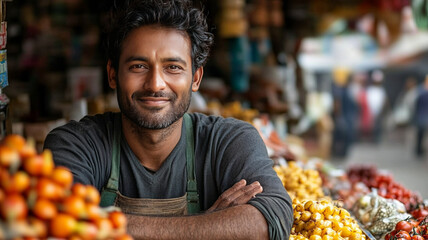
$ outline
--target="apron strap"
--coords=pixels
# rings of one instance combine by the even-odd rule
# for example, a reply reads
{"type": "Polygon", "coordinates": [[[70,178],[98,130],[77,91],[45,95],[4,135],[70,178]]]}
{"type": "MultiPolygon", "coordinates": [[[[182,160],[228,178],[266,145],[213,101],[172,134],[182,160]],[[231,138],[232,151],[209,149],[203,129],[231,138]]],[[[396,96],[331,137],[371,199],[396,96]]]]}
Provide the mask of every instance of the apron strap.
{"type": "Polygon", "coordinates": [[[119,188],[119,179],[120,157],[120,148],[121,128],[120,119],[121,115],[117,114],[114,119],[114,134],[112,154],[112,164],[111,173],[110,177],[106,186],[104,186],[101,192],[101,197],[100,206],[105,207],[114,205],[117,195],[117,191],[119,188]]]}
{"type": "Polygon", "coordinates": [[[192,120],[189,114],[185,112],[184,117],[184,121],[186,129],[186,156],[187,178],[187,203],[188,213],[191,214],[199,213],[200,209],[199,202],[199,196],[197,190],[196,176],[195,172],[194,143],[194,137],[193,130],[194,132],[192,120]]]}

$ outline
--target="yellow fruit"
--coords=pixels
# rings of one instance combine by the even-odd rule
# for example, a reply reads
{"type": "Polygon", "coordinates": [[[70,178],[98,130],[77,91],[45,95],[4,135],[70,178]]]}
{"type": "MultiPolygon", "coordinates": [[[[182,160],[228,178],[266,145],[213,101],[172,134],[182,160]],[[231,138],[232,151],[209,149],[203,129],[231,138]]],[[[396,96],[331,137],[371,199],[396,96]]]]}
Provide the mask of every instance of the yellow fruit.
{"type": "Polygon", "coordinates": [[[321,213],[316,212],[312,214],[311,217],[312,220],[317,221],[323,220],[323,215],[319,214],[321,213]]]}
{"type": "Polygon", "coordinates": [[[305,226],[305,230],[313,230],[311,229],[315,228],[315,221],[311,220],[307,222],[306,222],[305,226]]]}
{"type": "Polygon", "coordinates": [[[311,217],[312,213],[311,215],[311,212],[307,211],[303,211],[305,212],[302,212],[300,220],[301,219],[303,221],[308,221],[311,217]]]}
{"type": "Polygon", "coordinates": [[[341,230],[341,236],[344,237],[350,237],[352,233],[352,229],[348,226],[344,226],[341,230]]]}
{"type": "Polygon", "coordinates": [[[311,235],[309,239],[310,240],[322,240],[322,237],[318,235],[311,235]]]}

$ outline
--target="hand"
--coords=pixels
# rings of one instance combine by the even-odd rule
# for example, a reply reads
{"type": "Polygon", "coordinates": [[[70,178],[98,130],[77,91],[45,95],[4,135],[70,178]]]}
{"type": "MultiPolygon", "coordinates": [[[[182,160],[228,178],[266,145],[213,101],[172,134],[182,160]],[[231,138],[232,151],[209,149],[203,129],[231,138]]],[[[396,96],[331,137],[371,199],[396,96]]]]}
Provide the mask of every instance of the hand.
{"type": "Polygon", "coordinates": [[[245,204],[252,198],[257,194],[263,191],[262,187],[258,181],[256,181],[246,186],[246,180],[243,179],[236,183],[230,188],[223,192],[213,205],[206,211],[207,213],[216,211],[224,209],[229,207],[238,205],[245,204]]]}

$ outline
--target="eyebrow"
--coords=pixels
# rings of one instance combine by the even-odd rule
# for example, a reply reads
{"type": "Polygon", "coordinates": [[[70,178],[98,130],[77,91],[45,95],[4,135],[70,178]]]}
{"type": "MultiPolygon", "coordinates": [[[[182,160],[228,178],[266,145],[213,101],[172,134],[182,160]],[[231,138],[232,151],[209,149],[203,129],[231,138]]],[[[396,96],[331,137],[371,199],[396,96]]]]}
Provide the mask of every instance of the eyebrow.
{"type": "MultiPolygon", "coordinates": [[[[179,57],[170,57],[166,58],[162,58],[161,61],[164,62],[178,62],[186,66],[188,66],[187,65],[186,61],[179,57]]],[[[148,58],[139,56],[131,56],[125,60],[126,63],[134,61],[140,61],[147,62],[149,61],[148,58]]]]}
{"type": "Polygon", "coordinates": [[[171,57],[169,58],[164,58],[160,60],[163,62],[178,62],[184,65],[184,66],[188,66],[187,65],[186,61],[179,57],[171,57]]]}
{"type": "Polygon", "coordinates": [[[128,57],[125,61],[126,63],[134,61],[142,61],[146,62],[149,60],[145,57],[133,56],[128,57]]]}

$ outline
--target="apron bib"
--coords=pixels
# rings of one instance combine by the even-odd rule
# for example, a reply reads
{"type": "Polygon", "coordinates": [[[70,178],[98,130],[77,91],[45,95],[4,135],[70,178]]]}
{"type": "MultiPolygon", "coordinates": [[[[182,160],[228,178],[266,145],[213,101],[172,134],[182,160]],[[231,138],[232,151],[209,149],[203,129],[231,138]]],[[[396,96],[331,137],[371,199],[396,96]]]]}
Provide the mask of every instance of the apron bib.
{"type": "Polygon", "coordinates": [[[197,187],[195,175],[194,160],[194,147],[193,126],[192,121],[189,115],[185,112],[184,117],[184,122],[186,130],[186,158],[187,180],[187,189],[185,195],[177,198],[161,199],[137,198],[132,198],[122,195],[119,191],[120,153],[121,126],[119,113],[114,120],[114,134],[112,158],[112,165],[111,174],[107,184],[101,191],[101,201],[100,206],[105,207],[113,205],[119,207],[126,214],[131,214],[151,216],[178,216],[197,213],[200,211],[199,202],[199,196],[197,192],[197,187]]]}

